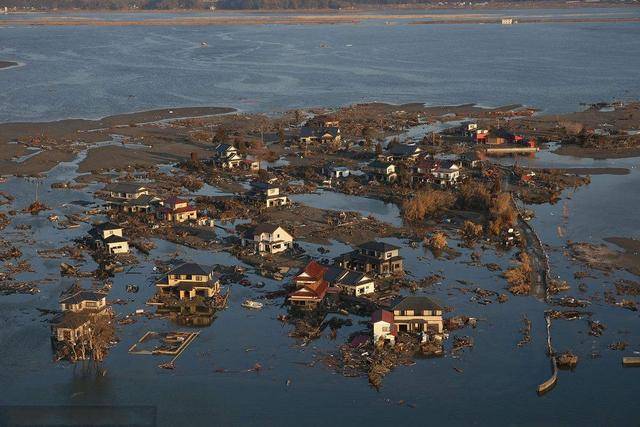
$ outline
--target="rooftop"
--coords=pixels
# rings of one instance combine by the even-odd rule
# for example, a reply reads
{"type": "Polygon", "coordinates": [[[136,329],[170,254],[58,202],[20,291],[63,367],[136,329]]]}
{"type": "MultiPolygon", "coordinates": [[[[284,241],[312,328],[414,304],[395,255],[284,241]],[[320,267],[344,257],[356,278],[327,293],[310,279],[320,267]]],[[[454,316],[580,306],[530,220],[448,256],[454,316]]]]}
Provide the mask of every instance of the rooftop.
{"type": "Polygon", "coordinates": [[[358,248],[378,252],[387,252],[400,249],[399,247],[394,245],[383,242],[371,241],[358,245],[358,248]]]}
{"type": "Polygon", "coordinates": [[[114,192],[119,193],[136,193],[141,191],[146,190],[146,187],[138,183],[128,182],[117,182],[109,184],[104,187],[104,191],[114,192]]]}
{"type": "Polygon", "coordinates": [[[175,268],[167,273],[169,275],[203,275],[207,276],[212,274],[213,270],[211,267],[195,263],[185,263],[175,268]]]}
{"type": "Polygon", "coordinates": [[[372,162],[368,164],[370,165],[367,165],[371,168],[380,169],[386,169],[390,166],[392,166],[392,163],[380,161],[381,160],[375,160],[372,162]]]}
{"type": "Polygon", "coordinates": [[[60,300],[60,303],[69,304],[78,304],[84,301],[92,301],[96,302],[101,300],[105,298],[106,294],[102,292],[87,290],[80,290],[72,294],[64,297],[60,300]]]}
{"type": "Polygon", "coordinates": [[[403,299],[399,302],[392,306],[392,310],[402,310],[400,311],[409,310],[442,310],[442,307],[437,303],[427,297],[421,296],[408,296],[403,299]]]}

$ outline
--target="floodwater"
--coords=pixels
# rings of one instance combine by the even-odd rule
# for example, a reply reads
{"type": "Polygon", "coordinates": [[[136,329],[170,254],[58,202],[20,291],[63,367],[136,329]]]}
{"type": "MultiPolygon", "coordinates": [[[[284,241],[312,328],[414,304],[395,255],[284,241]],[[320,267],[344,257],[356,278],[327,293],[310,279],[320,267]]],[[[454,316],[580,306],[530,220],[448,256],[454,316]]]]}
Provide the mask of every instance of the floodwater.
{"type": "MultiPolygon", "coordinates": [[[[411,25],[401,19],[391,26],[377,20],[345,25],[300,25],[116,27],[74,26],[0,27],[0,58],[25,63],[23,67],[0,70],[0,122],[88,118],[166,107],[224,105],[250,111],[274,111],[315,106],[337,106],[364,101],[419,102],[435,105],[470,103],[491,106],[520,103],[554,112],[575,111],[580,103],[640,97],[640,79],[636,78],[640,62],[640,25],[636,23],[594,23],[498,25],[411,25]]],[[[639,17],[639,8],[591,9],[569,11],[493,11],[497,15],[543,15],[571,13],[589,17],[639,17]]],[[[169,14],[137,15],[139,19],[176,16],[169,14]]],[[[128,19],[125,14],[98,15],[112,19],[128,19]]]]}
{"type": "MultiPolygon", "coordinates": [[[[147,331],[184,330],[167,320],[140,318],[137,323],[117,328],[120,341],[105,360],[106,376],[97,378],[80,365],[52,362],[47,319],[36,308],[55,309],[60,292],[73,282],[58,275],[59,259],[43,260],[35,254],[38,249],[57,248],[86,233],[88,225],[60,232],[45,216],[17,215],[1,236],[19,244],[36,272],[19,274],[18,280],[50,279],[36,295],[0,296],[0,384],[8,385],[0,396],[0,405],[80,405],[149,406],[156,411],[158,425],[300,425],[390,425],[436,423],[450,425],[627,425],[636,423],[640,370],[621,367],[621,356],[640,351],[639,314],[603,303],[602,293],[618,278],[635,278],[623,271],[575,281],[574,273],[585,268],[570,261],[562,249],[568,240],[600,243],[604,237],[619,236],[640,238],[637,215],[640,183],[640,158],[599,161],[540,153],[534,159],[518,158],[534,166],[589,167],[628,167],[629,175],[595,175],[590,186],[565,191],[559,204],[532,206],[537,215],[531,222],[549,247],[552,272],[572,285],[571,296],[601,296],[587,309],[608,326],[602,338],[589,337],[587,320],[553,322],[553,345],[559,350],[570,349],[581,357],[575,372],[561,372],[558,386],[546,396],[537,397],[535,387],[550,376],[543,311],[551,307],[535,298],[511,296],[506,304],[479,305],[458,288],[482,288],[506,292],[501,274],[471,263],[471,250],[457,246],[456,235],[448,243],[461,254],[453,260],[435,259],[431,253],[396,239],[383,239],[399,245],[411,278],[442,274],[441,282],[423,291],[460,314],[479,317],[478,327],[453,333],[472,336],[476,345],[456,358],[418,359],[413,366],[399,367],[386,377],[380,392],[369,387],[366,378],[344,378],[313,362],[334,351],[353,333],[367,328],[353,315],[353,326],[342,328],[333,342],[328,334],[304,347],[288,336],[290,329],[275,318],[286,310],[270,300],[262,311],[248,311],[239,306],[243,300],[281,287],[283,283],[263,278],[249,268],[250,282],[266,282],[262,290],[231,284],[230,304],[181,356],[172,372],[156,367],[167,359],[128,354],[127,349],[147,331]],[[523,314],[533,321],[532,342],[518,349],[523,314]],[[625,353],[607,349],[616,340],[630,343],[625,353]],[[579,282],[588,286],[585,295],[576,290],[579,282]],[[31,224],[31,230],[16,230],[18,224],[31,224]],[[258,362],[264,368],[259,372],[249,371],[258,362]],[[559,237],[558,226],[567,231],[559,237]]],[[[640,26],[636,24],[592,24],[497,26],[389,26],[373,22],[358,25],[161,28],[129,27],[0,28],[0,58],[25,62],[24,68],[0,71],[0,121],[90,117],[165,106],[228,104],[250,110],[285,109],[313,105],[337,105],[361,100],[424,101],[431,104],[473,102],[493,105],[522,102],[552,111],[576,109],[579,102],[640,95],[640,81],[637,77],[640,26]]],[[[228,253],[198,251],[156,239],[157,247],[132,270],[115,275],[109,299],[124,298],[128,304],[114,306],[119,316],[135,312],[153,294],[153,260],[176,258],[210,264],[243,265],[228,253]],[[140,285],[140,293],[127,294],[126,284],[140,285]]],[[[93,201],[94,184],[83,190],[50,190],[50,183],[74,179],[77,161],[61,164],[40,182],[39,197],[59,215],[84,210],[70,201],[93,201]]],[[[400,221],[398,208],[372,199],[321,192],[292,199],[322,208],[354,210],[397,225],[400,221]]],[[[21,209],[35,198],[36,182],[12,177],[0,189],[20,197],[13,207],[21,209]]],[[[317,244],[301,243],[313,257],[335,256],[351,249],[343,243],[331,242],[328,255],[320,255],[317,244]]],[[[496,263],[506,269],[513,254],[476,250],[481,252],[481,264],[496,263]]],[[[96,265],[88,259],[81,269],[92,270],[96,265]]],[[[202,191],[216,193],[214,186],[202,191]]]]}
{"type": "MultiPolygon", "coordinates": [[[[56,308],[58,294],[73,281],[58,275],[59,260],[42,260],[34,254],[37,249],[58,247],[87,232],[88,225],[69,231],[58,231],[45,217],[20,214],[2,234],[18,243],[27,238],[35,241],[23,250],[36,271],[19,275],[20,280],[50,278],[37,295],[16,295],[0,297],[0,356],[4,364],[0,381],[13,387],[0,397],[0,405],[83,405],[150,406],[157,414],[159,424],[210,425],[213,418],[218,424],[297,425],[302,412],[310,425],[345,424],[421,423],[425,417],[451,425],[488,424],[539,424],[549,421],[551,413],[558,424],[626,424],[636,417],[634,396],[639,390],[635,370],[621,368],[621,353],[606,348],[612,342],[624,340],[631,344],[626,354],[640,350],[638,314],[595,301],[589,310],[609,327],[602,338],[589,337],[586,320],[556,321],[553,327],[554,345],[560,350],[571,349],[582,358],[576,372],[561,372],[559,385],[548,395],[538,398],[534,388],[550,375],[549,362],[545,354],[544,312],[549,306],[531,297],[513,297],[505,304],[480,305],[458,289],[478,287],[504,292],[505,283],[498,273],[470,262],[471,250],[458,247],[456,236],[450,236],[449,245],[461,253],[455,260],[436,259],[423,248],[412,249],[403,241],[393,238],[383,240],[400,245],[409,277],[418,278],[441,273],[443,280],[422,292],[453,308],[452,315],[463,314],[480,318],[478,328],[453,333],[472,335],[476,346],[455,358],[419,359],[413,367],[399,367],[386,378],[380,392],[369,387],[366,378],[343,378],[318,364],[307,367],[345,342],[350,334],[365,329],[357,316],[350,316],[354,325],[341,329],[335,342],[327,334],[304,348],[288,336],[289,328],[275,319],[284,310],[278,301],[268,301],[262,311],[248,311],[239,306],[242,301],[279,288],[283,283],[259,277],[249,267],[249,281],[267,283],[261,290],[231,284],[230,308],[218,314],[211,326],[197,329],[202,333],[179,359],[173,372],[157,368],[164,358],[128,354],[127,349],[147,331],[186,330],[166,320],[141,318],[137,323],[117,328],[121,342],[113,348],[104,364],[107,376],[96,378],[80,365],[52,362],[48,324],[35,308],[56,308]],[[533,321],[532,342],[522,348],[517,348],[523,314],[533,321]],[[595,389],[606,390],[598,399],[599,405],[588,404],[595,389]],[[30,232],[15,229],[18,224],[32,224],[30,232]],[[264,368],[257,373],[250,370],[257,362],[264,368]],[[308,405],[311,397],[322,404],[308,405]],[[601,357],[590,359],[595,350],[601,357]]],[[[555,236],[556,225],[564,223],[561,206],[567,202],[571,213],[567,228],[571,240],[598,240],[609,235],[640,236],[615,211],[621,206],[614,204],[603,209],[600,204],[620,203],[625,196],[613,196],[610,187],[627,188],[638,184],[640,158],[603,162],[633,167],[629,176],[594,175],[592,184],[569,193],[559,204],[537,206],[534,226],[550,246],[553,272],[573,284],[572,294],[578,294],[573,274],[582,268],[568,261],[560,248],[564,241],[555,236]],[[603,219],[593,220],[593,212],[600,209],[603,219]],[[586,202],[590,211],[579,211],[586,202]]],[[[157,246],[148,257],[139,254],[140,265],[115,276],[109,299],[123,298],[128,304],[114,306],[120,316],[145,307],[145,302],[153,293],[153,259],[175,259],[212,264],[245,265],[227,253],[194,250],[156,239],[157,246]],[[126,284],[140,285],[140,293],[127,294],[126,284]]],[[[95,184],[82,191],[48,189],[51,182],[74,178],[77,161],[58,165],[40,185],[39,197],[59,214],[77,212],[83,208],[68,202],[78,200],[91,202],[95,184]]],[[[297,201],[334,209],[350,209],[375,215],[392,223],[400,220],[398,210],[376,200],[325,192],[314,195],[293,196],[297,201]]],[[[23,195],[16,207],[25,207],[35,193],[35,182],[11,177],[0,190],[23,195]]],[[[621,271],[608,277],[598,273],[582,281],[590,287],[586,295],[602,293],[616,279],[630,276],[621,271]]],[[[534,164],[585,165],[592,161],[543,154],[534,164]]],[[[317,252],[318,245],[302,242],[302,246],[314,257],[335,256],[351,249],[347,245],[333,241],[326,256],[317,252]]],[[[508,267],[512,253],[483,252],[481,262],[508,267]]],[[[90,259],[81,269],[96,268],[90,259]]]]}

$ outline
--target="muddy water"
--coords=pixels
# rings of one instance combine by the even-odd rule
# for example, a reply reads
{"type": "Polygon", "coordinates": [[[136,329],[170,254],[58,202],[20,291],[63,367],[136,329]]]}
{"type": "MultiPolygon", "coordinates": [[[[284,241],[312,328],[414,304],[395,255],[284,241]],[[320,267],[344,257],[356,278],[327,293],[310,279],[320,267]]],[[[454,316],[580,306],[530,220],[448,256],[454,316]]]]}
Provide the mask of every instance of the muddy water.
{"type": "MultiPolygon", "coordinates": [[[[558,350],[571,349],[582,358],[576,372],[561,372],[558,387],[542,399],[535,394],[535,387],[551,373],[544,349],[545,338],[542,312],[549,307],[535,298],[513,297],[505,304],[480,305],[460,290],[478,287],[504,292],[505,283],[498,273],[470,263],[471,250],[458,247],[454,235],[448,241],[461,254],[453,260],[436,259],[422,248],[413,249],[399,239],[384,239],[400,246],[409,275],[416,278],[439,273],[444,279],[422,292],[453,308],[453,313],[479,317],[478,328],[455,333],[472,335],[476,346],[457,357],[418,360],[414,366],[400,367],[387,377],[380,392],[370,389],[366,379],[343,378],[318,365],[307,367],[324,353],[331,353],[353,333],[364,328],[357,316],[352,316],[353,326],[341,329],[335,342],[326,335],[303,348],[288,336],[289,328],[275,319],[284,310],[278,301],[269,301],[262,311],[248,311],[240,307],[242,301],[282,287],[282,283],[249,274],[251,282],[265,281],[263,290],[231,285],[230,308],[219,313],[210,327],[197,329],[202,333],[178,361],[174,372],[156,368],[167,359],[127,354],[127,349],[147,331],[185,330],[166,320],[140,318],[137,323],[117,328],[121,342],[113,348],[104,364],[108,374],[100,379],[86,373],[82,365],[55,364],[51,359],[48,324],[35,308],[55,308],[60,291],[72,283],[69,279],[59,279],[58,260],[42,260],[35,255],[36,249],[58,247],[85,233],[89,226],[59,231],[44,216],[18,215],[2,234],[4,238],[34,240],[22,249],[36,271],[18,276],[20,280],[51,278],[38,295],[0,296],[0,357],[5,368],[0,371],[0,383],[12,385],[0,398],[0,404],[73,405],[150,405],[157,408],[159,425],[208,425],[214,424],[297,425],[303,412],[307,425],[350,424],[424,423],[425,419],[450,425],[519,424],[538,425],[553,418],[555,424],[628,424],[637,418],[634,395],[639,391],[637,371],[621,368],[621,353],[606,349],[609,343],[623,339],[632,345],[625,355],[640,349],[640,332],[637,313],[595,302],[589,309],[609,327],[602,338],[588,337],[586,320],[553,323],[553,340],[558,350]],[[532,343],[517,350],[522,314],[533,320],[532,343]],[[20,223],[33,225],[27,232],[14,229],[20,223]],[[258,373],[249,370],[258,362],[264,368],[258,373]],[[594,350],[601,354],[596,360],[589,357],[594,350]]],[[[566,239],[596,241],[610,235],[639,236],[632,219],[619,209],[628,202],[640,175],[637,168],[625,176],[594,175],[592,185],[567,193],[559,204],[535,206],[537,215],[532,223],[551,246],[551,260],[554,273],[572,282],[572,294],[580,296],[572,273],[582,268],[570,262],[560,248],[566,239]],[[570,206],[567,236],[561,240],[556,233],[565,202],[570,206]]],[[[129,303],[113,307],[121,315],[135,312],[153,293],[153,260],[173,258],[211,264],[242,265],[228,253],[200,251],[157,240],[157,246],[148,257],[139,254],[140,265],[115,277],[109,299],[123,298],[129,303]],[[138,294],[125,293],[127,283],[141,286],[138,294]]],[[[312,195],[293,196],[297,201],[325,208],[357,210],[395,224],[400,222],[398,208],[375,200],[324,192],[312,195]]],[[[95,185],[83,190],[49,190],[50,182],[73,179],[78,162],[60,165],[41,183],[39,197],[59,214],[81,211],[82,207],[69,203],[76,200],[91,201],[95,185]]],[[[0,190],[21,196],[16,208],[26,206],[35,192],[34,182],[13,178],[0,185],[0,190]]],[[[589,287],[587,295],[600,294],[618,277],[628,277],[627,273],[616,273],[609,277],[596,273],[594,279],[583,280],[589,287]]],[[[513,254],[479,250],[482,264],[494,262],[507,269],[513,254]]],[[[584,166],[591,161],[543,156],[531,162],[550,166],[552,161],[584,166]]],[[[350,250],[349,246],[333,241],[328,257],[350,250]]],[[[611,165],[636,166],[638,159],[611,161],[611,165]]],[[[310,254],[320,257],[315,244],[301,243],[310,254]]],[[[87,261],[82,269],[94,269],[93,262],[87,261]]]]}

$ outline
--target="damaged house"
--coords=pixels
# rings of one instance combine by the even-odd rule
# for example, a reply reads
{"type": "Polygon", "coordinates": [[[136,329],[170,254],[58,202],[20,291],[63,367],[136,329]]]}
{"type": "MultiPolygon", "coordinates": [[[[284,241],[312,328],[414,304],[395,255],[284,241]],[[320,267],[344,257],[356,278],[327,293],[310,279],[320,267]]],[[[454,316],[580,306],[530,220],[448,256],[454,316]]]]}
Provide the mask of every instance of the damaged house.
{"type": "Polygon", "coordinates": [[[197,220],[197,209],[189,204],[189,202],[174,196],[163,201],[157,211],[157,217],[162,220],[180,223],[191,220],[197,220]]]}
{"type": "Polygon", "coordinates": [[[394,322],[399,332],[410,332],[415,333],[420,332],[441,334],[443,331],[443,308],[438,304],[429,298],[422,296],[409,296],[394,304],[391,308],[394,318],[394,322]]]}
{"type": "Polygon", "coordinates": [[[432,171],[432,174],[436,183],[443,187],[451,186],[455,186],[458,182],[460,178],[460,168],[454,161],[448,160],[442,160],[437,168],[432,171]]]}
{"type": "Polygon", "coordinates": [[[388,183],[394,182],[397,178],[397,175],[395,165],[391,163],[378,160],[376,160],[370,163],[369,163],[367,168],[369,180],[374,181],[388,183]]]}
{"type": "Polygon", "coordinates": [[[271,224],[262,224],[249,228],[242,234],[242,246],[253,248],[256,253],[261,254],[275,254],[283,252],[293,247],[293,237],[285,230],[279,226],[271,224]]]}
{"type": "Polygon", "coordinates": [[[416,144],[403,144],[397,143],[391,145],[388,149],[388,154],[387,159],[392,159],[395,161],[401,160],[405,160],[412,161],[418,159],[422,151],[420,147],[416,144]]]}
{"type": "Polygon", "coordinates": [[[211,159],[211,163],[218,167],[226,169],[231,169],[239,167],[243,159],[243,157],[238,153],[238,149],[232,145],[228,144],[218,144],[214,149],[214,154],[211,159]]]}
{"type": "Polygon", "coordinates": [[[286,195],[280,192],[280,186],[262,182],[251,183],[252,188],[249,194],[252,199],[256,200],[259,204],[268,208],[272,207],[289,205],[290,201],[286,195]]]}
{"type": "Polygon", "coordinates": [[[123,236],[123,228],[120,226],[110,222],[106,222],[94,226],[89,232],[94,247],[98,249],[103,250],[110,254],[122,254],[129,253],[129,245],[127,240],[123,236]]]}
{"type": "Polygon", "coordinates": [[[142,184],[127,182],[109,184],[101,191],[107,194],[106,203],[108,209],[120,210],[124,212],[151,212],[160,199],[154,196],[149,194],[149,190],[142,184]]]}
{"type": "Polygon", "coordinates": [[[306,266],[292,279],[296,289],[288,295],[288,301],[293,306],[305,309],[313,309],[323,302],[329,288],[329,282],[324,277],[327,268],[313,261],[306,266]]]}
{"type": "Polygon", "coordinates": [[[394,313],[386,310],[379,309],[372,314],[371,319],[373,334],[373,340],[375,344],[382,340],[385,342],[393,345],[397,336],[397,328],[394,317],[394,313]]]}
{"type": "Polygon", "coordinates": [[[318,289],[325,289],[321,282],[326,282],[328,289],[354,296],[359,296],[371,294],[375,292],[375,281],[370,277],[359,271],[348,270],[334,265],[328,265],[320,264],[315,261],[311,261],[292,279],[296,287],[296,291],[289,296],[291,303],[295,305],[300,305],[307,306],[306,302],[311,302],[311,305],[316,305],[318,301],[313,296],[318,289]]]}
{"type": "Polygon", "coordinates": [[[159,281],[156,284],[159,296],[171,296],[181,300],[189,300],[196,297],[211,298],[220,292],[220,278],[219,274],[214,272],[212,267],[194,263],[185,263],[170,271],[159,281]]]}
{"type": "Polygon", "coordinates": [[[95,316],[100,316],[109,314],[106,302],[106,293],[81,289],[63,296],[60,301],[60,305],[62,312],[54,317],[51,322],[51,330],[53,343],[60,342],[68,342],[74,344],[90,332],[91,319],[95,316]]]}
{"type": "Polygon", "coordinates": [[[400,247],[382,242],[371,241],[360,245],[353,251],[342,255],[335,259],[335,263],[343,268],[383,276],[387,276],[393,274],[399,274],[403,272],[403,259],[399,254],[400,247]]]}

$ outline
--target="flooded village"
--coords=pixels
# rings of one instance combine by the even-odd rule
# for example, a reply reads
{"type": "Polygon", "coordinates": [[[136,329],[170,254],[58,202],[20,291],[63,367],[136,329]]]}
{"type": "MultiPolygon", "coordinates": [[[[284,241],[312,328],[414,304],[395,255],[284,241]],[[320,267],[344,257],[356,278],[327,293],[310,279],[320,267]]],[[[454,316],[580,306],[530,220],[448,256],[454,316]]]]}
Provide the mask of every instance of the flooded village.
{"type": "MultiPolygon", "coordinates": [[[[640,245],[632,233],[575,241],[573,203],[602,180],[637,174],[640,139],[640,103],[589,104],[582,112],[550,116],[516,105],[502,107],[399,105],[375,103],[264,114],[238,112],[231,109],[167,109],[95,120],[0,124],[0,192],[0,302],[7,329],[0,336],[43,369],[82,369],[82,393],[115,375],[137,377],[132,368],[169,383],[194,366],[201,375],[260,375],[280,390],[292,390],[312,371],[316,380],[334,386],[337,375],[382,394],[392,389],[397,397],[405,379],[422,366],[441,382],[464,376],[487,378],[476,363],[498,364],[526,394],[570,393],[576,377],[587,386],[590,369],[612,372],[640,365],[640,340],[636,329],[640,284],[640,245]],[[622,158],[622,167],[569,159],[622,158]]],[[[383,403],[415,408],[420,406],[409,394],[383,403]]],[[[599,223],[574,221],[600,237],[599,223]]],[[[634,382],[635,369],[621,376],[634,382]]]]}

